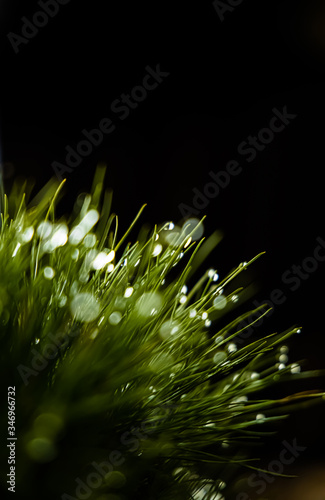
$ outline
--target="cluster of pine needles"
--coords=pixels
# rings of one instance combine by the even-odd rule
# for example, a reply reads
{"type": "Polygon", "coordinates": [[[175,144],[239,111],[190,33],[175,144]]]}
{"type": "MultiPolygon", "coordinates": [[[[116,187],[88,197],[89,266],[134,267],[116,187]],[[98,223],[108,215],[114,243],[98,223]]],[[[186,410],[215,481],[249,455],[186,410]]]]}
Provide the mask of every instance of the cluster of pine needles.
{"type": "MultiPolygon", "coordinates": [[[[268,311],[262,307],[236,317],[226,326],[218,326],[224,316],[241,298],[241,290],[227,291],[229,283],[260,256],[241,264],[221,279],[213,269],[207,270],[196,282],[192,281],[209,241],[195,238],[202,221],[195,226],[185,223],[178,232],[172,223],[141,229],[134,243],[128,241],[141,214],[142,208],[126,233],[119,237],[117,216],[111,212],[111,193],[103,188],[105,170],[98,168],[90,194],[78,200],[71,216],[57,219],[55,211],[63,187],[52,181],[31,201],[26,202],[32,188],[27,184],[15,183],[9,196],[2,199],[0,237],[0,318],[2,387],[14,386],[16,394],[16,494],[22,498],[121,500],[138,499],[226,500],[238,466],[254,469],[256,465],[247,452],[250,442],[261,439],[264,424],[285,417],[300,397],[321,398],[322,394],[294,395],[281,400],[259,399],[260,391],[284,380],[314,375],[314,372],[300,372],[298,363],[278,367],[274,362],[274,352],[299,329],[295,328],[236,346],[236,337],[255,322],[248,321],[240,332],[237,327],[259,310],[261,317],[268,311]]],[[[3,431],[7,425],[5,406],[1,419],[3,431]]],[[[4,468],[1,478],[5,490],[7,472],[4,468]]],[[[4,448],[2,459],[5,464],[8,449],[4,448]]]]}

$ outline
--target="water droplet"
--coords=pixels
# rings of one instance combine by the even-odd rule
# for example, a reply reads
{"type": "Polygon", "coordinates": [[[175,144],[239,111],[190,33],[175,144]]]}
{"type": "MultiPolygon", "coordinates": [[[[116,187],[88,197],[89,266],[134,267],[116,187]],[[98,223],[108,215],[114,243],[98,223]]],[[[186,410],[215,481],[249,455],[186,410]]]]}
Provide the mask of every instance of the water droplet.
{"type": "Polygon", "coordinates": [[[37,437],[47,438],[50,440],[56,437],[63,428],[64,426],[64,422],[62,418],[59,414],[50,412],[45,412],[47,413],[42,413],[38,415],[35,419],[33,425],[34,429],[34,435],[37,435],[37,437]]]}
{"type": "Polygon", "coordinates": [[[187,299],[187,296],[185,295],[181,295],[180,299],[179,300],[180,304],[182,304],[186,303],[187,299]]]}
{"type": "Polygon", "coordinates": [[[70,290],[70,296],[72,296],[78,293],[79,289],[79,285],[78,281],[75,280],[72,284],[70,290]]]}
{"type": "Polygon", "coordinates": [[[89,268],[90,267],[91,267],[93,262],[96,258],[99,252],[93,248],[94,249],[88,250],[88,251],[85,256],[85,266],[89,268]]]}
{"type": "Polygon", "coordinates": [[[288,346],[286,346],[284,345],[280,347],[280,352],[283,353],[288,353],[289,351],[289,350],[288,346]]]}
{"type": "Polygon", "coordinates": [[[62,246],[64,246],[68,240],[68,228],[65,224],[62,224],[58,225],[52,236],[50,241],[51,251],[52,251],[56,248],[62,246]]]}
{"type": "Polygon", "coordinates": [[[110,263],[112,264],[109,264],[107,268],[107,272],[112,273],[115,268],[114,264],[110,263]]]}
{"type": "Polygon", "coordinates": [[[124,294],[124,297],[128,298],[129,297],[132,295],[134,290],[133,287],[127,287],[124,294]]]}
{"type": "Polygon", "coordinates": [[[120,296],[117,296],[115,299],[114,303],[117,309],[122,310],[124,310],[126,306],[126,302],[124,297],[120,296]]]}
{"type": "Polygon", "coordinates": [[[217,281],[219,279],[219,275],[217,273],[214,269],[210,269],[208,272],[208,275],[209,279],[214,280],[212,281],[217,281]]]}
{"type": "Polygon", "coordinates": [[[182,295],[183,294],[186,294],[188,290],[187,286],[185,285],[184,285],[181,290],[182,295]]]}
{"type": "Polygon", "coordinates": [[[83,243],[86,248],[91,248],[95,246],[97,239],[96,241],[96,236],[93,234],[87,234],[84,239],[83,243]]]}
{"type": "Polygon", "coordinates": [[[211,325],[211,320],[207,319],[205,322],[205,326],[208,327],[212,326],[211,325]]]}
{"type": "Polygon", "coordinates": [[[194,318],[197,314],[196,310],[195,309],[191,309],[189,312],[189,316],[190,318],[194,318]]]}
{"type": "Polygon", "coordinates": [[[110,262],[109,257],[109,255],[105,252],[99,252],[93,261],[92,264],[92,268],[96,270],[100,270],[101,269],[110,262]]]}
{"type": "Polygon", "coordinates": [[[22,244],[25,244],[29,242],[32,238],[34,234],[34,229],[33,227],[29,227],[24,230],[24,232],[20,235],[19,239],[22,244]]]}
{"type": "MultiPolygon", "coordinates": [[[[176,260],[176,261],[173,265],[173,267],[177,266],[179,261],[179,260],[183,258],[184,254],[185,253],[181,252],[177,255],[176,260]]],[[[172,253],[174,253],[173,251],[172,253]]]]}
{"type": "Polygon", "coordinates": [[[221,296],[216,297],[213,301],[213,307],[218,310],[220,310],[226,307],[227,303],[227,301],[225,297],[220,295],[221,296]]]}
{"type": "Polygon", "coordinates": [[[53,278],[55,274],[54,270],[52,270],[54,269],[48,266],[44,268],[44,277],[49,280],[53,279],[53,278]]]}
{"type": "Polygon", "coordinates": [[[286,363],[288,360],[288,356],[285,354],[281,354],[278,359],[280,359],[278,360],[282,363],[286,363]]]}
{"type": "Polygon", "coordinates": [[[174,360],[172,356],[163,352],[162,353],[155,356],[149,364],[150,368],[154,371],[160,373],[162,369],[166,369],[166,366],[170,366],[173,364],[174,360]]]}
{"type": "Polygon", "coordinates": [[[118,311],[115,311],[110,315],[108,320],[110,324],[115,325],[116,325],[120,322],[122,318],[122,314],[118,311]]]}
{"type": "Polygon", "coordinates": [[[235,352],[237,351],[237,347],[235,343],[230,343],[227,348],[228,352],[231,353],[235,352]]]}
{"type": "Polygon", "coordinates": [[[162,252],[163,246],[159,243],[157,244],[156,244],[152,253],[152,256],[156,257],[157,256],[162,252]]]}
{"type": "Polygon", "coordinates": [[[154,314],[160,310],[163,304],[163,300],[160,294],[156,292],[145,292],[138,300],[136,306],[137,312],[142,316],[147,317],[154,314]]]}
{"type": "Polygon", "coordinates": [[[37,229],[37,234],[42,240],[43,238],[45,239],[49,237],[52,231],[52,224],[48,221],[44,221],[40,223],[37,229]]]}
{"type": "Polygon", "coordinates": [[[91,333],[90,337],[91,339],[95,339],[97,336],[99,332],[99,331],[100,330],[96,329],[91,333]]]}
{"type": "Polygon", "coordinates": [[[70,305],[71,311],[73,315],[77,320],[85,322],[90,322],[97,318],[100,312],[100,307],[97,301],[94,296],[90,293],[84,292],[86,293],[80,293],[75,296],[72,300],[70,305]]]}
{"type": "Polygon", "coordinates": [[[86,234],[86,233],[82,227],[78,225],[79,226],[75,226],[71,231],[68,240],[71,245],[78,245],[82,240],[86,234]]]}
{"type": "Polygon", "coordinates": [[[239,299],[238,295],[233,295],[231,298],[232,302],[236,303],[236,301],[237,303],[239,299]]]}
{"type": "Polygon", "coordinates": [[[57,451],[55,446],[51,440],[47,438],[43,437],[39,437],[31,440],[26,444],[26,449],[31,459],[37,462],[42,463],[46,463],[52,461],[57,455],[57,451]]]}
{"type": "Polygon", "coordinates": [[[35,344],[38,344],[40,341],[40,339],[38,338],[35,339],[35,344]]]}
{"type": "Polygon", "coordinates": [[[91,209],[83,218],[80,222],[80,226],[84,229],[85,233],[89,232],[92,227],[96,224],[99,219],[99,214],[97,210],[93,209],[91,209]]]}
{"type": "Polygon", "coordinates": [[[301,372],[301,367],[298,363],[294,363],[290,366],[290,370],[292,374],[299,373],[301,372]]]}
{"type": "Polygon", "coordinates": [[[95,210],[90,210],[83,218],[78,225],[73,228],[70,234],[69,238],[69,242],[73,245],[78,245],[81,241],[97,222],[99,218],[99,213],[95,210]]]}
{"type": "Polygon", "coordinates": [[[182,239],[180,236],[180,228],[178,228],[177,226],[165,234],[163,232],[162,237],[163,235],[165,240],[170,246],[174,247],[178,246],[182,243],[182,239]]]}
{"type": "Polygon", "coordinates": [[[79,277],[79,281],[84,284],[85,284],[89,281],[89,277],[90,277],[89,273],[85,272],[81,272],[83,273],[80,273],[79,277]]]}
{"type": "Polygon", "coordinates": [[[283,363],[279,363],[277,366],[278,370],[281,370],[286,368],[286,365],[283,363]]]}
{"type": "Polygon", "coordinates": [[[256,421],[260,423],[262,423],[265,419],[266,418],[264,414],[257,414],[256,417],[256,421]]]}
{"type": "Polygon", "coordinates": [[[216,353],[213,358],[213,362],[216,364],[220,364],[222,362],[227,359],[227,354],[225,352],[221,351],[221,352],[216,353]]]}
{"type": "Polygon", "coordinates": [[[79,249],[76,249],[72,252],[71,257],[73,260],[77,260],[79,257],[79,249]]]}
{"type": "Polygon", "coordinates": [[[107,258],[107,262],[111,262],[115,257],[115,252],[116,251],[112,250],[108,253],[107,258]]]}
{"type": "Polygon", "coordinates": [[[184,223],[182,227],[182,231],[185,235],[189,235],[193,230],[193,234],[191,236],[193,241],[195,241],[201,238],[204,232],[204,226],[202,222],[199,219],[195,218],[188,218],[184,223]]]}
{"type": "Polygon", "coordinates": [[[252,372],[250,376],[251,380],[256,380],[260,378],[260,374],[257,372],[252,372]]]}
{"type": "Polygon", "coordinates": [[[179,327],[174,321],[170,320],[168,320],[162,324],[159,330],[159,332],[160,336],[164,339],[168,339],[170,336],[174,335],[179,331],[179,327]]]}
{"type": "Polygon", "coordinates": [[[207,312],[203,312],[201,316],[202,319],[205,320],[208,318],[208,313],[207,312]]]}

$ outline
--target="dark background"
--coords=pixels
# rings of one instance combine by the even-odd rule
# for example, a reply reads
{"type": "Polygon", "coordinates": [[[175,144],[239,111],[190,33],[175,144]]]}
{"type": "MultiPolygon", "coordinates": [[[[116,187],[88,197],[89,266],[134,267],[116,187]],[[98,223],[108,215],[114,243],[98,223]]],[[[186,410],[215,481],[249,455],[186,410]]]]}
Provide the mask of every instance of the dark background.
{"type": "MultiPolygon", "coordinates": [[[[62,212],[71,210],[76,194],[89,190],[96,166],[100,161],[107,164],[106,185],[114,191],[114,211],[118,213],[122,230],[129,224],[142,204],[149,204],[141,220],[151,224],[171,220],[177,223],[182,218],[179,203],[192,205],[194,187],[203,192],[210,170],[217,172],[224,169],[228,161],[236,159],[244,170],[199,213],[206,216],[205,235],[217,229],[224,231],[224,239],[205,264],[214,266],[222,276],[241,261],[248,260],[264,249],[267,253],[247,274],[247,282],[254,281],[258,287],[257,300],[269,299],[273,288],[280,288],[286,296],[286,302],[278,307],[257,333],[281,331],[296,323],[303,327],[302,333],[291,340],[290,361],[307,358],[306,369],[325,368],[323,316],[325,261],[293,293],[281,278],[283,273],[313,254],[317,237],[325,238],[323,176],[325,165],[324,151],[325,81],[325,4],[317,1],[262,1],[244,0],[221,20],[212,1],[180,2],[79,2],[71,0],[26,44],[20,44],[16,54],[7,36],[9,32],[21,35],[24,15],[30,20],[40,8],[37,2],[10,0],[1,3],[1,143],[5,185],[9,188],[13,179],[19,175],[34,178],[36,191],[54,175],[51,164],[54,160],[64,163],[66,144],[74,148],[83,137],[81,131],[96,128],[103,117],[112,117],[116,128],[67,178],[66,198],[61,207],[62,212]],[[236,151],[239,143],[268,125],[274,108],[282,109],[298,116],[250,163],[236,151]],[[148,65],[155,69],[157,64],[170,75],[122,121],[110,110],[111,102],[141,83],[148,65]]],[[[307,449],[302,460],[322,459],[324,443],[323,426],[325,404],[297,413],[264,450],[269,457],[281,450],[281,439],[299,434],[307,449]]],[[[290,390],[324,389],[324,378],[293,386],[290,390]]]]}

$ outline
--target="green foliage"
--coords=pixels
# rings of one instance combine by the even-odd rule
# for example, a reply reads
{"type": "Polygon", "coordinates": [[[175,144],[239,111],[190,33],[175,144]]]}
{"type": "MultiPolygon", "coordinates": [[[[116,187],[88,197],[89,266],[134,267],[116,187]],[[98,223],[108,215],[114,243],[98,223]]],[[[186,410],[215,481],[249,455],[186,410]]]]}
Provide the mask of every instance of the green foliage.
{"type": "MultiPolygon", "coordinates": [[[[216,284],[215,272],[205,272],[187,293],[186,283],[192,282],[203,255],[211,249],[211,240],[193,241],[196,229],[176,233],[169,224],[151,229],[142,229],[135,243],[128,243],[129,233],[118,239],[118,218],[111,211],[111,194],[106,191],[102,202],[103,169],[98,169],[91,194],[77,201],[71,220],[55,219],[55,206],[61,189],[52,182],[27,206],[24,193],[30,191],[30,186],[15,184],[10,196],[3,199],[0,241],[0,308],[1,362],[4,386],[16,386],[17,493],[29,498],[88,498],[102,500],[145,499],[221,499],[227,496],[228,478],[238,465],[254,467],[248,456],[249,444],[262,436],[263,424],[286,417],[282,404],[297,400],[300,395],[278,401],[258,398],[261,391],[279,381],[312,375],[298,372],[291,364],[280,370],[274,363],[274,350],[299,329],[293,328],[280,334],[274,334],[237,348],[233,340],[238,334],[237,325],[251,315],[252,310],[233,320],[225,327],[219,326],[225,313],[231,311],[241,296],[242,290],[227,292],[229,282],[256,260],[240,265],[216,284]],[[103,461],[109,462],[114,470],[93,487],[89,487],[89,477],[103,461]],[[89,489],[76,491],[82,481],[89,489]]],[[[2,429],[6,428],[6,413],[2,418],[2,429]]],[[[5,485],[7,470],[1,476],[5,485]]],[[[319,394],[301,396],[320,398],[319,394]]],[[[256,309],[263,315],[266,309],[256,309]]]]}

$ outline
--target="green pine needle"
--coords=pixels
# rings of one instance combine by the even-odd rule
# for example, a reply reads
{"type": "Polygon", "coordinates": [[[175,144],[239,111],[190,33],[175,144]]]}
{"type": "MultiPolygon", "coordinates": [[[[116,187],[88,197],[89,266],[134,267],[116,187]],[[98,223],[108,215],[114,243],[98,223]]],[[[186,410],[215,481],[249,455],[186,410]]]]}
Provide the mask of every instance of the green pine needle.
{"type": "MultiPolygon", "coordinates": [[[[204,259],[221,239],[219,232],[198,242],[192,240],[195,230],[176,233],[170,224],[154,228],[151,232],[141,231],[137,241],[126,243],[143,211],[143,206],[123,236],[118,237],[118,219],[111,211],[112,197],[109,191],[103,192],[104,168],[98,168],[90,195],[85,197],[78,213],[68,219],[56,220],[55,207],[63,188],[52,181],[27,205],[25,193],[31,191],[31,186],[15,184],[10,195],[2,200],[0,244],[0,309],[1,361],[5,386],[16,386],[16,427],[17,443],[16,488],[24,497],[56,499],[78,498],[78,479],[86,484],[90,474],[95,472],[93,464],[108,461],[111,453],[118,449],[121,463],[95,487],[90,487],[87,498],[100,500],[149,499],[227,499],[229,468],[235,473],[239,465],[251,468],[250,445],[268,433],[262,426],[286,417],[302,400],[321,399],[322,394],[308,392],[276,400],[258,399],[263,390],[282,380],[318,376],[320,372],[298,373],[297,365],[286,365],[281,371],[274,364],[274,349],[297,332],[298,328],[260,338],[237,349],[235,337],[258,320],[252,321],[239,332],[235,328],[254,313],[268,314],[262,306],[232,319],[226,327],[218,327],[220,320],[241,297],[243,289],[227,293],[228,284],[263,254],[241,264],[216,284],[212,272],[205,272],[187,292],[185,288],[204,259]]],[[[2,418],[2,429],[6,429],[6,413],[2,418]]],[[[1,478],[5,485],[7,471],[3,470],[1,478]]]]}

